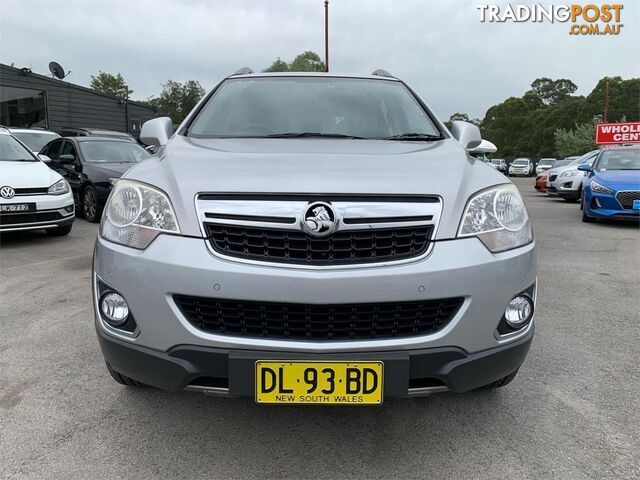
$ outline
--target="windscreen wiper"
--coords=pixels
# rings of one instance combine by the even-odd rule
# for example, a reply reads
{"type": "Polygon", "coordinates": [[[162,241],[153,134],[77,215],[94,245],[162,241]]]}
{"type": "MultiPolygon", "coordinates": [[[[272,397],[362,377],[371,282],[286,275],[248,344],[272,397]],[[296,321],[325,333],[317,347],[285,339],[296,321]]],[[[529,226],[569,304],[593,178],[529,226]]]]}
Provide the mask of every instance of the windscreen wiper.
{"type": "Polygon", "coordinates": [[[367,138],[356,136],[343,134],[333,133],[307,132],[287,132],[283,133],[277,133],[265,135],[266,138],[298,138],[311,137],[330,138],[353,139],[365,139],[367,138]]]}
{"type": "Polygon", "coordinates": [[[435,141],[444,139],[441,135],[437,135],[421,133],[402,133],[404,134],[395,135],[383,138],[383,140],[398,140],[421,141],[435,141]]]}

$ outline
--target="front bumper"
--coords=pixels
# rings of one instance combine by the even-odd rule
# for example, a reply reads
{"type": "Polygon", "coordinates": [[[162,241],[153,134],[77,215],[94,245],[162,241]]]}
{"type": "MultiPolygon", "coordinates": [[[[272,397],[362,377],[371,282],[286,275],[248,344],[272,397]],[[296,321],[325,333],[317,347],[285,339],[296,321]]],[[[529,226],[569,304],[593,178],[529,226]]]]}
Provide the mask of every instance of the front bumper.
{"type": "Polygon", "coordinates": [[[427,256],[414,262],[399,265],[339,270],[313,270],[244,264],[215,257],[208,250],[203,239],[160,235],[143,252],[97,238],[94,259],[94,283],[97,277],[124,296],[139,328],[134,334],[127,334],[110,327],[96,314],[96,326],[114,336],[139,345],[165,352],[179,344],[223,348],[299,352],[343,352],[417,349],[455,345],[469,352],[476,352],[496,347],[506,341],[495,333],[508,302],[518,293],[528,288],[536,279],[535,243],[509,251],[492,255],[476,237],[436,242],[427,256]],[[193,326],[179,310],[173,299],[174,294],[237,300],[322,304],[402,302],[461,297],[465,300],[457,313],[445,327],[435,333],[416,337],[349,341],[298,341],[230,336],[205,332],[193,326]]]}
{"type": "Polygon", "coordinates": [[[585,204],[586,214],[590,217],[613,220],[618,220],[636,222],[640,222],[640,210],[625,209],[621,207],[614,194],[603,194],[590,191],[585,196],[585,204]]]}
{"type": "Polygon", "coordinates": [[[283,353],[268,351],[223,349],[190,345],[178,345],[165,352],[137,346],[98,331],[99,342],[105,359],[114,370],[147,385],[169,391],[189,390],[212,394],[255,397],[255,364],[257,360],[308,360],[321,361],[376,360],[384,362],[384,397],[400,397],[450,391],[461,393],[489,384],[506,376],[518,369],[526,358],[533,336],[533,328],[525,336],[514,342],[491,349],[471,354],[460,348],[455,347],[358,353],[348,352],[338,354],[314,353],[283,353]]]}
{"type": "Polygon", "coordinates": [[[376,359],[384,361],[389,395],[406,395],[412,380],[427,378],[439,381],[437,388],[463,392],[508,375],[522,363],[533,333],[533,322],[519,332],[500,335],[497,329],[507,304],[514,296],[534,284],[536,279],[535,243],[505,252],[492,255],[477,238],[436,241],[426,257],[411,263],[358,269],[314,270],[244,264],[215,257],[209,252],[203,239],[161,235],[143,252],[97,238],[94,258],[94,303],[98,302],[97,281],[107,284],[124,296],[137,325],[132,334],[111,328],[95,309],[96,326],[106,360],[117,371],[144,383],[168,390],[181,390],[190,386],[197,377],[226,378],[228,392],[241,395],[253,395],[252,371],[248,365],[257,359],[288,358],[376,359]],[[462,297],[463,304],[450,322],[437,332],[413,337],[347,341],[306,341],[224,335],[204,332],[188,322],[175,303],[173,296],[179,294],[224,299],[320,304],[396,302],[462,297]],[[511,351],[523,342],[528,345],[511,351]]]}
{"type": "Polygon", "coordinates": [[[36,210],[31,212],[5,213],[0,213],[0,231],[4,232],[13,231],[35,230],[44,229],[55,228],[72,224],[75,218],[75,210],[73,196],[71,192],[63,195],[32,195],[16,196],[11,199],[1,199],[0,204],[35,204],[36,210]]]}

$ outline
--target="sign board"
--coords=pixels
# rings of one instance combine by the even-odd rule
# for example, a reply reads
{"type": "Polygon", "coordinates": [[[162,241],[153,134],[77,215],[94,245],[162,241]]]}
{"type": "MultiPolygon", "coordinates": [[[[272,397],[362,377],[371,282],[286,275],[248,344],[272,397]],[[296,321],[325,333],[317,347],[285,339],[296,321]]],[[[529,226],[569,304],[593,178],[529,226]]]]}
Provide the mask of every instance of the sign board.
{"type": "Polygon", "coordinates": [[[640,143],[640,122],[627,122],[625,123],[601,123],[596,126],[596,144],[617,144],[640,143]]]}

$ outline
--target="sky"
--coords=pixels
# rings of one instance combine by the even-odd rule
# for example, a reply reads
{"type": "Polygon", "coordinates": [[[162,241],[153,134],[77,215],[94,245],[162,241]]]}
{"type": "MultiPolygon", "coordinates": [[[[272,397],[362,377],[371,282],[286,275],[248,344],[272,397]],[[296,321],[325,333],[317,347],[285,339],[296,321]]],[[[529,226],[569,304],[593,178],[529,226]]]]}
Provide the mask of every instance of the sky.
{"type": "MultiPolygon", "coordinates": [[[[324,0],[0,0],[0,63],[30,67],[35,73],[48,74],[48,63],[53,59],[72,72],[66,80],[86,86],[99,70],[122,74],[133,91],[132,98],[142,100],[159,93],[163,82],[169,79],[178,81],[199,80],[207,92],[224,77],[247,65],[257,72],[269,66],[278,57],[290,62],[298,53],[310,49],[324,57],[324,0]]],[[[508,2],[485,0],[330,0],[330,65],[331,71],[368,74],[381,67],[407,82],[444,121],[454,112],[466,112],[473,118],[482,118],[488,108],[511,96],[521,96],[537,77],[568,78],[578,85],[578,94],[588,94],[600,78],[607,76],[640,77],[640,0],[614,0],[624,6],[621,16],[622,30],[619,36],[569,36],[569,23],[481,23],[478,4],[494,4],[505,7],[508,2]]],[[[566,2],[603,4],[597,0],[566,2]]],[[[563,2],[541,1],[544,6],[563,2]]],[[[522,0],[511,5],[534,3],[522,0]]]]}

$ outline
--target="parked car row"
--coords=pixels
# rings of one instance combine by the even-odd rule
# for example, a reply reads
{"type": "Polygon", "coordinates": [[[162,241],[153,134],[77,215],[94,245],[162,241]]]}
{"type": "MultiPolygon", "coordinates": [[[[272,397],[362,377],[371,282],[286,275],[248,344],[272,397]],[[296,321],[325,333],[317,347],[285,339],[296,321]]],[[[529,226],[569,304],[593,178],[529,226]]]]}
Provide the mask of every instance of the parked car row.
{"type": "Polygon", "coordinates": [[[580,202],[583,222],[593,222],[599,219],[613,219],[640,222],[640,145],[625,146],[606,148],[589,152],[564,165],[541,172],[535,179],[534,188],[541,192],[546,192],[548,196],[562,198],[571,202],[580,202]]]}
{"type": "Polygon", "coordinates": [[[89,130],[70,137],[61,137],[53,132],[37,129],[14,129],[0,128],[0,232],[44,229],[49,235],[66,235],[71,231],[76,211],[91,222],[99,222],[103,208],[115,181],[134,164],[150,156],[149,152],[136,143],[128,134],[123,135],[116,132],[89,130]]]}

